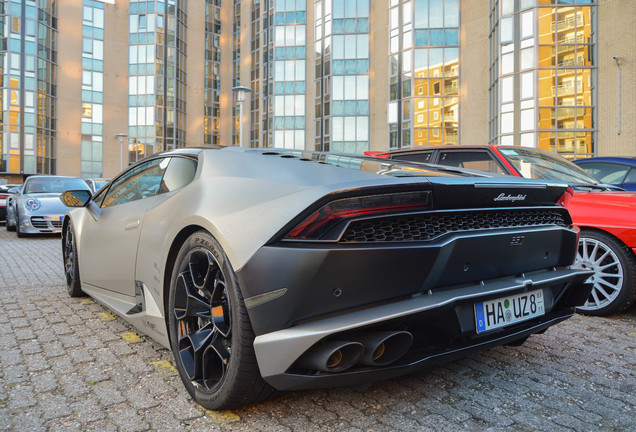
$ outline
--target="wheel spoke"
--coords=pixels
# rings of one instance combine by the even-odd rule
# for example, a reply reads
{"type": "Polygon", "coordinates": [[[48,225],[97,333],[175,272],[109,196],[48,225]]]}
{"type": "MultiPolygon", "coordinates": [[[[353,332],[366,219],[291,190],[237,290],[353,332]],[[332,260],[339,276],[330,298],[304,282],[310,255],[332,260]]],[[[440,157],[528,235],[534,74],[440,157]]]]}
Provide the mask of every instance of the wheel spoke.
{"type": "Polygon", "coordinates": [[[594,289],[591,294],[594,299],[594,302],[597,307],[601,306],[600,305],[600,301],[598,295],[598,291],[595,289],[594,289]]]}
{"type": "Polygon", "coordinates": [[[600,289],[601,289],[601,284],[604,286],[609,288],[614,291],[618,291],[620,289],[621,283],[615,284],[610,283],[607,281],[603,279],[599,279],[597,282],[599,283],[595,285],[595,288],[600,289]]]}
{"type": "Polygon", "coordinates": [[[588,242],[585,238],[581,240],[581,250],[582,258],[583,260],[587,260],[589,258],[588,251],[588,242]]]}
{"type": "Polygon", "coordinates": [[[214,281],[214,289],[211,302],[212,308],[212,318],[215,327],[222,336],[226,338],[229,336],[231,327],[231,320],[229,300],[227,294],[227,288],[224,280],[222,280],[222,275],[219,271],[214,281]]]}
{"type": "Polygon", "coordinates": [[[186,372],[191,380],[201,379],[203,369],[203,355],[206,350],[213,335],[212,327],[208,325],[190,334],[186,335],[179,340],[179,352],[180,358],[186,372]]]}
{"type": "Polygon", "coordinates": [[[593,261],[593,257],[595,257],[598,252],[598,248],[599,246],[598,242],[594,242],[594,245],[592,251],[589,255],[588,258],[592,259],[593,261]]]}
{"type": "Polygon", "coordinates": [[[213,387],[222,380],[226,372],[230,357],[230,352],[227,345],[229,345],[229,340],[218,334],[207,348],[204,354],[203,377],[204,384],[209,388],[213,387]]]}
{"type": "Polygon", "coordinates": [[[619,280],[622,279],[622,274],[620,273],[610,273],[598,272],[600,273],[596,273],[596,276],[605,280],[606,278],[619,279],[619,280]]]}
{"type": "Polygon", "coordinates": [[[188,317],[193,318],[198,317],[205,318],[209,318],[210,314],[210,305],[208,301],[197,293],[195,291],[187,276],[189,272],[184,272],[178,276],[175,294],[175,316],[180,320],[188,317]]]}
{"type": "Polygon", "coordinates": [[[608,255],[610,255],[611,251],[610,250],[606,250],[601,256],[601,257],[597,259],[592,261],[595,266],[601,265],[601,264],[608,255]]]}

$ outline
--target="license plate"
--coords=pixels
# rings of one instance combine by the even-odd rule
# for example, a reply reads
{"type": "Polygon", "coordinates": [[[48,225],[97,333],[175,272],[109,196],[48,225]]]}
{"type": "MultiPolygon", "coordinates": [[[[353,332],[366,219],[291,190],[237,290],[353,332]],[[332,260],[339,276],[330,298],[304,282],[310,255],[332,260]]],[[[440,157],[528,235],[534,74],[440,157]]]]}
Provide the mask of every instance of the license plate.
{"type": "Polygon", "coordinates": [[[478,303],[474,304],[477,329],[477,333],[479,333],[513,324],[531,319],[545,314],[543,293],[541,289],[521,294],[478,303]]]}

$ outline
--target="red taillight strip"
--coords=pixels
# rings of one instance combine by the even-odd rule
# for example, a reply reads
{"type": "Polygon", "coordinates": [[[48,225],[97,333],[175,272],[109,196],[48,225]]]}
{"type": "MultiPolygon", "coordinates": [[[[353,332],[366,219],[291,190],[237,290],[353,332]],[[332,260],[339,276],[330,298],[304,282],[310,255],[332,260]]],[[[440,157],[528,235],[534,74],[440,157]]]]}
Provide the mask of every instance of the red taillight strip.
{"type": "Polygon", "coordinates": [[[326,204],[305,219],[288,234],[286,238],[297,239],[319,239],[318,233],[322,228],[326,232],[336,221],[367,215],[389,213],[399,213],[424,210],[430,208],[429,192],[407,192],[403,193],[377,195],[340,199],[326,204]],[[399,202],[394,204],[378,205],[372,200],[396,200],[401,201],[408,200],[412,202],[399,202]],[[348,207],[348,205],[355,205],[358,207],[348,207]],[[334,207],[346,207],[339,209],[334,209],[334,207]],[[365,204],[365,200],[370,201],[365,204]]]}

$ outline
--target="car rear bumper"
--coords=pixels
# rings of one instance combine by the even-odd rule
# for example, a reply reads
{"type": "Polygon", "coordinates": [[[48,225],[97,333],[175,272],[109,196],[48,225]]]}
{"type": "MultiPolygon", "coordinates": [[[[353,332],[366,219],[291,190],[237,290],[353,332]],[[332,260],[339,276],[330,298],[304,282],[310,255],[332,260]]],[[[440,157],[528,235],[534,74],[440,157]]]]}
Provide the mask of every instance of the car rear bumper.
{"type": "Polygon", "coordinates": [[[263,247],[237,274],[249,316],[256,336],[254,346],[261,374],[270,384],[280,389],[310,388],[340,385],[354,385],[398,375],[472,351],[522,339],[573,315],[576,306],[583,304],[589,295],[592,286],[584,283],[592,272],[570,269],[578,246],[578,228],[550,226],[462,232],[450,234],[431,242],[399,242],[368,244],[306,243],[280,242],[263,247]],[[370,334],[392,334],[402,332],[412,339],[408,349],[395,360],[379,366],[355,363],[340,371],[310,369],[307,359],[328,345],[359,342],[370,334]],[[540,316],[493,330],[476,333],[475,303],[538,291],[542,292],[546,311],[540,316]]]}
{"type": "Polygon", "coordinates": [[[286,328],[299,322],[360,307],[368,307],[382,302],[393,301],[432,291],[441,292],[451,287],[557,267],[569,266],[573,263],[578,243],[578,228],[553,227],[513,229],[452,234],[433,242],[395,242],[390,244],[360,245],[279,243],[261,248],[256,254],[237,274],[253,328],[257,336],[286,328]]]}
{"type": "Polygon", "coordinates": [[[350,386],[398,376],[459,357],[471,352],[518,341],[572,316],[576,306],[585,303],[592,286],[584,283],[591,273],[572,269],[557,269],[537,272],[523,277],[512,277],[454,288],[443,292],[426,294],[308,322],[256,337],[254,347],[263,378],[278,389],[291,389],[350,386]],[[311,348],[327,341],[358,341],[361,334],[387,331],[407,331],[413,336],[413,344],[403,356],[389,365],[373,367],[358,364],[344,371],[336,373],[307,370],[299,361],[311,348]],[[474,306],[476,302],[527,292],[533,290],[543,290],[545,302],[545,315],[509,326],[478,334],[476,330],[474,306]]]}

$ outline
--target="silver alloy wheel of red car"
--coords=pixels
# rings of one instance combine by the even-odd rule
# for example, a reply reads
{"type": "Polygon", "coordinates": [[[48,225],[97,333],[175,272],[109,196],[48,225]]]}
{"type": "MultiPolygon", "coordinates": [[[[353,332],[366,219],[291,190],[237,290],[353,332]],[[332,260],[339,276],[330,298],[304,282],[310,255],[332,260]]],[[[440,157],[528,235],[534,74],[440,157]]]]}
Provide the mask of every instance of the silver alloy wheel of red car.
{"type": "Polygon", "coordinates": [[[636,273],[636,262],[633,256],[629,255],[630,251],[616,239],[602,232],[590,231],[582,231],[574,267],[592,270],[596,272],[588,281],[593,283],[593,289],[587,302],[578,308],[581,312],[592,315],[608,315],[619,312],[628,307],[634,300],[635,289],[634,284],[634,273],[636,273]]]}

